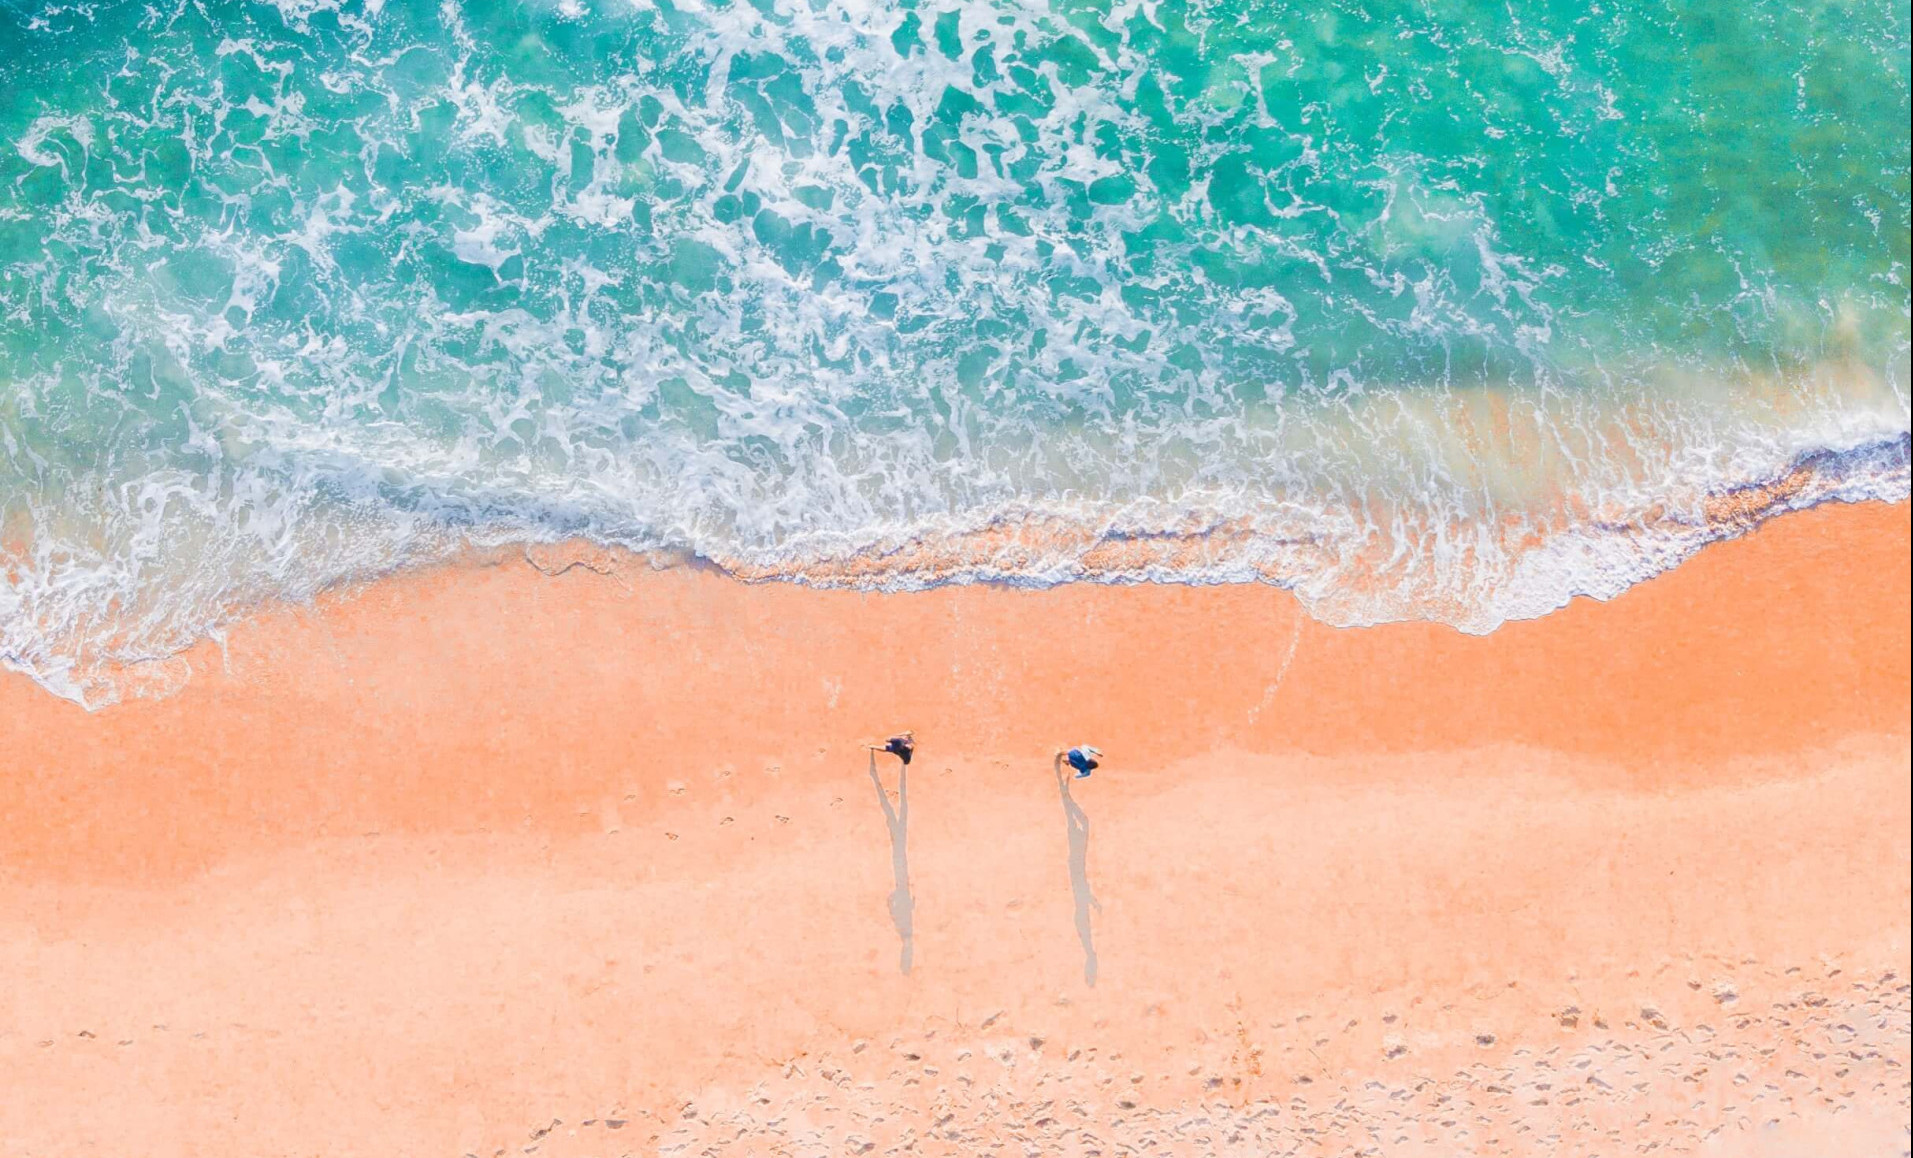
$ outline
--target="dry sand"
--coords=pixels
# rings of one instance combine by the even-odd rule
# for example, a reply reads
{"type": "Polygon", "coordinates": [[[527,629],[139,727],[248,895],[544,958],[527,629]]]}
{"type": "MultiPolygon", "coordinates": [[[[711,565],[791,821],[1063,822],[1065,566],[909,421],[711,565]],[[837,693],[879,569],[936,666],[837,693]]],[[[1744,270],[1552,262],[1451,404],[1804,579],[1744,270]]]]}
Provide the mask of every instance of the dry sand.
{"type": "Polygon", "coordinates": [[[1791,515],[1624,595],[1475,638],[1430,625],[1328,630],[1271,588],[952,589],[899,597],[817,592],[584,553],[519,555],[387,580],[309,611],[273,610],[152,678],[179,691],[89,715],[8,674],[0,689],[0,1155],[1227,1154],[1906,1154],[1909,1096],[1909,508],[1866,505],[1791,515]],[[1110,753],[1092,780],[1059,783],[1050,753],[1082,739],[1110,753]],[[859,746],[905,726],[923,743],[903,796],[897,763],[859,746]]]}

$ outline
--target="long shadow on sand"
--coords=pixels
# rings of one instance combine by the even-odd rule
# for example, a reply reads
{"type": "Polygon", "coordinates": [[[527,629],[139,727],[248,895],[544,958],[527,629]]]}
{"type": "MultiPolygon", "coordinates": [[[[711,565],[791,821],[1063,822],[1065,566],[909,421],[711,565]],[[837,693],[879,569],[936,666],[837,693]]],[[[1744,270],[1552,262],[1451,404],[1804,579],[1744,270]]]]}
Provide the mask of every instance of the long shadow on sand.
{"type": "Polygon", "coordinates": [[[1076,930],[1084,952],[1084,976],[1086,984],[1093,987],[1097,979],[1098,961],[1093,941],[1091,908],[1100,913],[1101,907],[1091,889],[1087,874],[1087,851],[1089,843],[1089,820],[1086,813],[1074,800],[1070,791],[1070,779],[1060,755],[1055,760],[1055,775],[1065,813],[1068,832],[1070,870],[1074,900],[1076,930]]]}
{"type": "Polygon", "coordinates": [[[878,800],[884,811],[891,844],[894,887],[888,899],[891,917],[901,942],[899,967],[901,973],[908,974],[912,968],[914,943],[913,924],[913,900],[910,889],[907,856],[908,795],[907,787],[908,765],[903,766],[899,775],[898,805],[893,808],[877,770],[874,753],[870,755],[869,772],[878,800]]]}

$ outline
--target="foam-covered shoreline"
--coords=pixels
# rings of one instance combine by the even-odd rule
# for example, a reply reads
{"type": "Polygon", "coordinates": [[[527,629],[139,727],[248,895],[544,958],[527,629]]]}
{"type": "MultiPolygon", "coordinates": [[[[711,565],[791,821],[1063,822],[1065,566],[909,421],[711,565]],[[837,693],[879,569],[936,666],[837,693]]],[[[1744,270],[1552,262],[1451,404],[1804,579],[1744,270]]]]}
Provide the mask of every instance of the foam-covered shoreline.
{"type": "Polygon", "coordinates": [[[308,572],[309,559],[293,553],[262,588],[219,573],[215,559],[204,570],[141,589],[109,578],[99,592],[68,556],[16,543],[0,594],[0,666],[27,674],[50,692],[92,709],[177,686],[166,672],[173,656],[277,604],[302,604],[330,591],[478,552],[543,551],[568,543],[714,567],[737,580],[896,593],[979,583],[1039,588],[1071,583],[1267,584],[1292,592],[1314,618],[1345,628],[1424,619],[1477,635],[1554,612],[1579,596],[1607,600],[1682,563],[1703,547],[1744,534],[1769,519],[1826,503],[1906,502],[1912,439],[1904,434],[1844,449],[1804,451],[1771,475],[1644,506],[1597,505],[1560,495],[1551,515],[1510,516],[1506,527],[1475,524],[1422,529],[1439,546],[1418,564],[1404,562],[1400,533],[1375,537],[1372,527],[1389,516],[1382,502],[1351,509],[1332,522],[1319,510],[1228,515],[1170,510],[1147,502],[1090,521],[1055,503],[972,518],[927,519],[897,531],[804,536],[777,550],[748,556],[648,539],[593,535],[590,524],[559,517],[541,530],[512,518],[496,528],[452,523],[409,530],[395,543],[367,529],[363,558],[350,551],[308,572]],[[1555,519],[1567,520],[1562,530],[1540,529],[1555,519]]]}
{"type": "Polygon", "coordinates": [[[1208,584],[1259,581],[1296,592],[1317,618],[1335,626],[1366,626],[1411,619],[1439,621],[1471,634],[1484,634],[1507,622],[1537,618],[1582,595],[1605,600],[1682,562],[1703,546],[1746,533],[1768,519],[1828,502],[1906,501],[1909,488],[1909,435],[1844,449],[1803,452],[1776,475],[1707,492],[1673,510],[1661,504],[1640,511],[1602,510],[1576,502],[1582,523],[1547,536],[1529,529],[1498,544],[1502,558],[1521,562],[1509,569],[1513,590],[1471,609],[1458,598],[1447,606],[1404,599],[1390,606],[1355,577],[1382,571],[1380,559],[1327,560],[1329,534],[1297,518],[1285,534],[1280,516],[1229,518],[1136,514],[1112,525],[1089,524],[1052,512],[1004,513],[974,528],[896,533],[866,546],[836,551],[816,541],[788,550],[788,558],[766,562],[728,556],[700,556],[738,579],[896,592],[974,581],[1040,587],[1070,582],[1208,584]],[[1520,560],[1520,549],[1539,541],[1543,563],[1520,560]]]}

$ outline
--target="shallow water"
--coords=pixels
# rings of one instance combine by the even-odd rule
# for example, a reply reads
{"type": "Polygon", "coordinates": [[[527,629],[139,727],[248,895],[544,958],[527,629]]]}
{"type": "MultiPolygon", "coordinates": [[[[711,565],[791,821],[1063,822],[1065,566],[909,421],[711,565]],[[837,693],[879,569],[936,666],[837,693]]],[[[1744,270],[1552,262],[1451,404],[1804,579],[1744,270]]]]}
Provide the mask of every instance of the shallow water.
{"type": "Polygon", "coordinates": [[[745,576],[903,588],[947,581],[1267,581],[1290,587],[1330,623],[1430,617],[1478,632],[1588,594],[1606,598],[1779,508],[1908,494],[1909,13],[1904,4],[1332,4],[380,3],[46,4],[0,1],[0,660],[76,701],[111,702],[117,666],[177,651],[251,607],[487,543],[575,538],[704,557],[745,576]]]}

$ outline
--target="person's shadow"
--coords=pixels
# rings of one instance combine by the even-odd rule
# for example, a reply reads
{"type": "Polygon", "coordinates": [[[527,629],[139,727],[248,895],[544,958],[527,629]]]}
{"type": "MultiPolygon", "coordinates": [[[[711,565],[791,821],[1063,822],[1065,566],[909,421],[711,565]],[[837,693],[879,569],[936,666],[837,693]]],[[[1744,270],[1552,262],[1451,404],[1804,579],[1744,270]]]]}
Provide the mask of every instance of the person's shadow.
{"type": "Polygon", "coordinates": [[[1093,940],[1091,908],[1100,914],[1101,908],[1091,889],[1087,874],[1087,852],[1089,841],[1089,820],[1085,812],[1074,800],[1070,791],[1070,777],[1065,771],[1062,754],[1055,757],[1055,775],[1066,818],[1069,844],[1069,862],[1074,901],[1076,930],[1084,952],[1084,976],[1086,984],[1093,987],[1096,981],[1098,962],[1093,940]]]}
{"type": "Polygon", "coordinates": [[[912,968],[914,940],[913,927],[913,900],[910,889],[907,856],[908,796],[907,791],[908,765],[901,767],[899,778],[898,806],[893,808],[876,768],[874,751],[870,755],[869,774],[886,818],[891,844],[894,887],[888,899],[891,917],[901,941],[899,968],[906,976],[912,968]]]}

